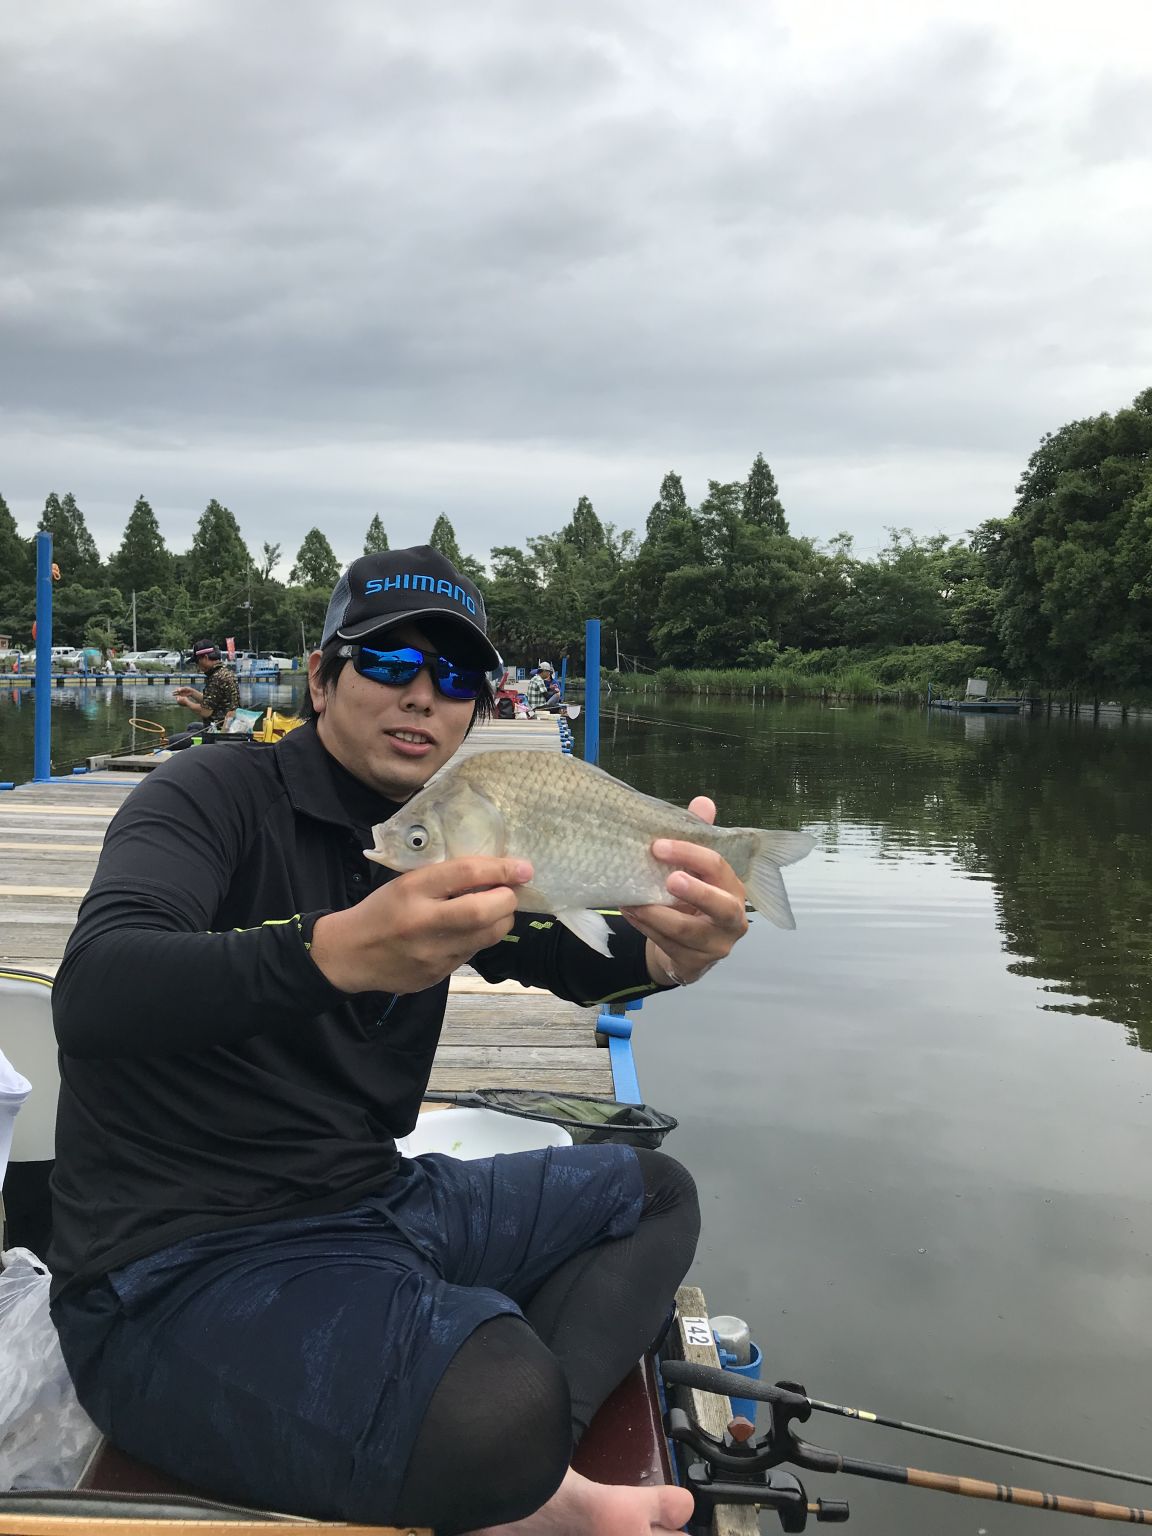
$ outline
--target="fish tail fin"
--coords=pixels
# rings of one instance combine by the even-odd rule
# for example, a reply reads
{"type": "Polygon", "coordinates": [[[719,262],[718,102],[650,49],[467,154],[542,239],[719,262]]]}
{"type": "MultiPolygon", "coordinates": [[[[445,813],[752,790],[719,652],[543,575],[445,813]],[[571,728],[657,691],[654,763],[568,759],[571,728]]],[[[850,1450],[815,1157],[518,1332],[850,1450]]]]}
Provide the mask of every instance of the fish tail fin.
{"type": "Polygon", "coordinates": [[[761,831],[759,845],[744,882],[749,899],[754,907],[779,928],[792,929],[796,926],[780,871],[781,867],[798,861],[806,856],[815,845],[815,839],[806,833],[789,831],[761,831]]]}

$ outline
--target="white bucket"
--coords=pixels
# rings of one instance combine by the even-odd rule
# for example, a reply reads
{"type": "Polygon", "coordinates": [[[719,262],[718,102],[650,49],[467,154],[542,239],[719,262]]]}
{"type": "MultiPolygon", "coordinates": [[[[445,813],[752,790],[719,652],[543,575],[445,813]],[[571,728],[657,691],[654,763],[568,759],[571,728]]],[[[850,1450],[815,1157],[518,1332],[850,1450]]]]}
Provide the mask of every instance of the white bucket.
{"type": "Polygon", "coordinates": [[[0,1051],[0,1183],[2,1183],[7,1167],[15,1125],[16,1116],[31,1091],[31,1084],[12,1065],[0,1051]]]}
{"type": "Polygon", "coordinates": [[[463,1159],[471,1159],[552,1146],[572,1145],[571,1136],[564,1128],[553,1123],[517,1118],[493,1110],[457,1107],[421,1114],[416,1127],[410,1136],[397,1140],[397,1146],[403,1155],[411,1158],[426,1153],[436,1152],[463,1159]]]}

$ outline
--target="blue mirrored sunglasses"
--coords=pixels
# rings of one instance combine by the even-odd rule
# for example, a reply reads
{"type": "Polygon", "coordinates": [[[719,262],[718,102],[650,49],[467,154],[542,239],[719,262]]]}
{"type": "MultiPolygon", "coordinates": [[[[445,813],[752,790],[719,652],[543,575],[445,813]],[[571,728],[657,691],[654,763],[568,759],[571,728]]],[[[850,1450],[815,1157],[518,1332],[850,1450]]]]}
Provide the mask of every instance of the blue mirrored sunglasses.
{"type": "Polygon", "coordinates": [[[375,682],[390,686],[406,686],[412,682],[423,667],[428,666],[438,691],[447,698],[459,701],[475,701],[485,689],[486,675],[483,669],[462,667],[444,657],[427,654],[415,647],[380,650],[366,646],[346,645],[340,648],[339,656],[353,660],[356,672],[375,682]]]}

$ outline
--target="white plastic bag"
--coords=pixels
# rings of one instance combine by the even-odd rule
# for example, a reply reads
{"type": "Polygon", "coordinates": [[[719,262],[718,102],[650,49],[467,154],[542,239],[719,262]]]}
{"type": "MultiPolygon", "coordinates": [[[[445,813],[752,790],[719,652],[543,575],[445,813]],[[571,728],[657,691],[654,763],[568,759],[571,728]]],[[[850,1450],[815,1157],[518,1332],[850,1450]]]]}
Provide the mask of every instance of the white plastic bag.
{"type": "Polygon", "coordinates": [[[0,1270],[0,1491],[29,1488],[58,1489],[73,1487],[99,1438],[99,1431],[79,1404],[61,1353],[58,1338],[49,1314],[50,1275],[46,1267],[29,1249],[15,1248],[0,1254],[4,1269],[0,1270]]]}

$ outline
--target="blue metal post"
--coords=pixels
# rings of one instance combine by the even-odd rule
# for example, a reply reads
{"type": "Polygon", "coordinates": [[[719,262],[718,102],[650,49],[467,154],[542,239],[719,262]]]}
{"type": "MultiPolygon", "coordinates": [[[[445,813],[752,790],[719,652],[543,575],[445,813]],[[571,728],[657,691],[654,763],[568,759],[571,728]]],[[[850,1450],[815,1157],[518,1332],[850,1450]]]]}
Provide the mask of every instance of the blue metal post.
{"type": "Polygon", "coordinates": [[[586,659],[585,672],[586,678],[584,752],[585,761],[597,765],[599,754],[600,700],[600,619],[587,619],[586,624],[586,659]]]}
{"type": "Polygon", "coordinates": [[[562,659],[560,682],[560,694],[562,700],[565,696],[566,688],[567,658],[565,654],[562,659]]]}
{"type": "Polygon", "coordinates": [[[45,531],[37,533],[35,696],[34,701],[34,782],[42,783],[51,781],[51,725],[52,689],[51,663],[52,633],[52,533],[45,531]]]}

